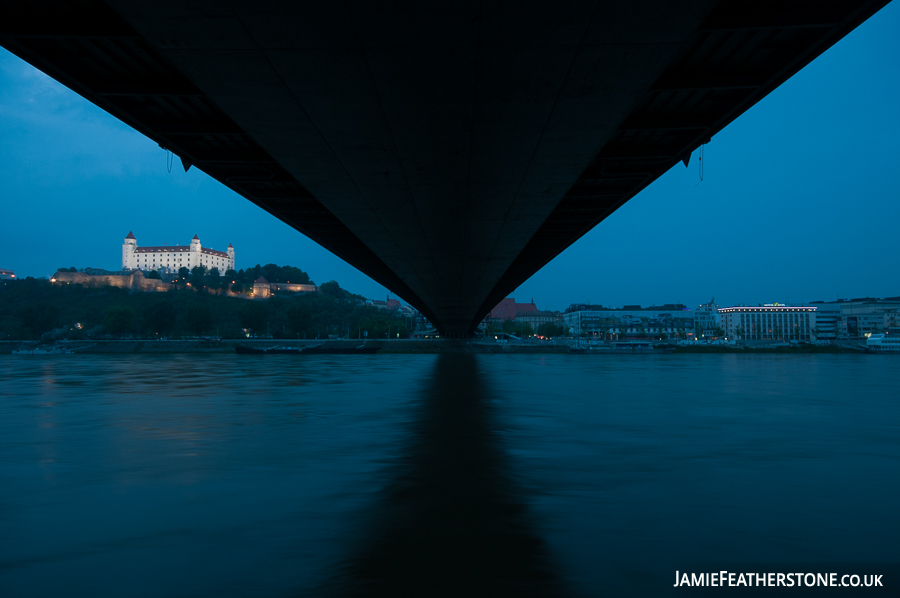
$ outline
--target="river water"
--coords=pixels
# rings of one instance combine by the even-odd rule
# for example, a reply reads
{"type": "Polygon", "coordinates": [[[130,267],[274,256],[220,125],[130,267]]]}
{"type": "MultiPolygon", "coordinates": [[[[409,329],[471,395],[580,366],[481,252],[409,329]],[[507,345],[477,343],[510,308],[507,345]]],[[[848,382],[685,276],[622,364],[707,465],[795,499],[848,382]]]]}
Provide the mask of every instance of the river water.
{"type": "Polygon", "coordinates": [[[217,356],[192,355],[0,357],[0,596],[532,596],[659,595],[690,562],[900,562],[900,358],[863,355],[724,355],[519,355],[217,356]]]}

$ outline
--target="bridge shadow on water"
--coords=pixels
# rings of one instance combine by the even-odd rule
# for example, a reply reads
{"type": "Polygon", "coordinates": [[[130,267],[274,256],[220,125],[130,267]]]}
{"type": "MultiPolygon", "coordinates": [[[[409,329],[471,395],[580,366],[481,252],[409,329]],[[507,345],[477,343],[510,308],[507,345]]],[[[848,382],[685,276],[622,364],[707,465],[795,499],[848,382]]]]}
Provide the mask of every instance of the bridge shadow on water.
{"type": "Polygon", "coordinates": [[[441,354],[423,391],[418,415],[411,424],[409,439],[386,486],[371,513],[365,513],[367,523],[348,559],[317,594],[340,596],[559,596],[568,594],[553,567],[547,548],[532,526],[521,490],[514,482],[508,458],[497,434],[492,398],[473,354],[441,354]]]}

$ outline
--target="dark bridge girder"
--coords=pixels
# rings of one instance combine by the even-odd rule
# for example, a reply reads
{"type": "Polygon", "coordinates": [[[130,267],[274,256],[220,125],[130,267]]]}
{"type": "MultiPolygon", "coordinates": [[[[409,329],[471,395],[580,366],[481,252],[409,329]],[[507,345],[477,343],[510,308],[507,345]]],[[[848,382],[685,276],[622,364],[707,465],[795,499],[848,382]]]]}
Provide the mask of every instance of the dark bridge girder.
{"type": "Polygon", "coordinates": [[[883,0],[751,0],[512,2],[337,2],[137,0],[3,1],[0,44],[325,247],[410,302],[450,338],[468,336],[493,305],[645,187],[887,3],[883,0]]]}

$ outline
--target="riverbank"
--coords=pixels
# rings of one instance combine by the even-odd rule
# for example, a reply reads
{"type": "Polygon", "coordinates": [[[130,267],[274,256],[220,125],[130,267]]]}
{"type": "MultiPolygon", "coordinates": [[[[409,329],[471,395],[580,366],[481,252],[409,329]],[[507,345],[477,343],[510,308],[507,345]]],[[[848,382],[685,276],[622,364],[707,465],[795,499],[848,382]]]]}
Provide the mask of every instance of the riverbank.
{"type": "Polygon", "coordinates": [[[689,353],[693,354],[700,353],[706,354],[723,353],[734,353],[747,354],[751,353],[774,354],[825,354],[848,353],[864,353],[863,347],[837,344],[827,345],[793,345],[787,346],[779,344],[764,345],[728,346],[706,345],[696,344],[698,345],[676,346],[674,353],[689,353]]]}
{"type": "MultiPolygon", "coordinates": [[[[566,345],[536,344],[525,344],[521,345],[471,342],[448,340],[380,340],[361,343],[357,340],[211,340],[192,340],[119,340],[62,342],[61,345],[78,354],[219,354],[234,353],[237,345],[263,349],[274,347],[302,348],[320,346],[327,348],[354,348],[362,345],[379,348],[379,353],[391,354],[482,353],[500,354],[505,353],[529,354],[540,353],[568,353],[566,345]]],[[[12,350],[36,348],[41,345],[34,341],[0,341],[0,354],[11,354],[12,350]]]]}
{"type": "MultiPolygon", "coordinates": [[[[248,340],[211,340],[197,339],[193,340],[128,340],[74,341],[60,343],[75,353],[94,354],[217,354],[234,353],[237,345],[249,346],[259,348],[282,347],[301,348],[319,346],[330,348],[352,348],[362,345],[379,348],[379,354],[428,354],[451,353],[500,354],[553,354],[568,353],[568,346],[562,342],[555,344],[545,343],[501,344],[484,341],[434,340],[378,340],[361,343],[357,340],[248,340]]],[[[695,345],[675,347],[673,354],[700,353],[716,354],[720,353],[809,354],[860,353],[862,349],[851,344],[839,345],[795,345],[787,346],[773,345],[729,346],[695,345]]],[[[0,354],[10,354],[13,350],[34,348],[40,346],[36,341],[0,341],[0,354]]]]}

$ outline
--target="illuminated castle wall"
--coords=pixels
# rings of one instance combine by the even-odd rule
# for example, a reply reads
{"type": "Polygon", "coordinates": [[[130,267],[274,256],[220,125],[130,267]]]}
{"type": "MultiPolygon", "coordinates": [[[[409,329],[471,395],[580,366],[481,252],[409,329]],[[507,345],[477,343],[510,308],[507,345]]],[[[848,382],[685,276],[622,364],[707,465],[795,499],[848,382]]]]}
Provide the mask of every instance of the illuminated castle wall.
{"type": "Polygon", "coordinates": [[[176,273],[180,267],[192,268],[201,265],[209,269],[218,268],[220,275],[224,275],[225,271],[235,269],[235,252],[233,247],[230,243],[225,252],[202,247],[198,235],[194,236],[189,246],[154,246],[142,247],[138,246],[135,236],[129,231],[122,246],[122,270],[140,270],[145,271],[158,270],[162,273],[176,273]]]}

